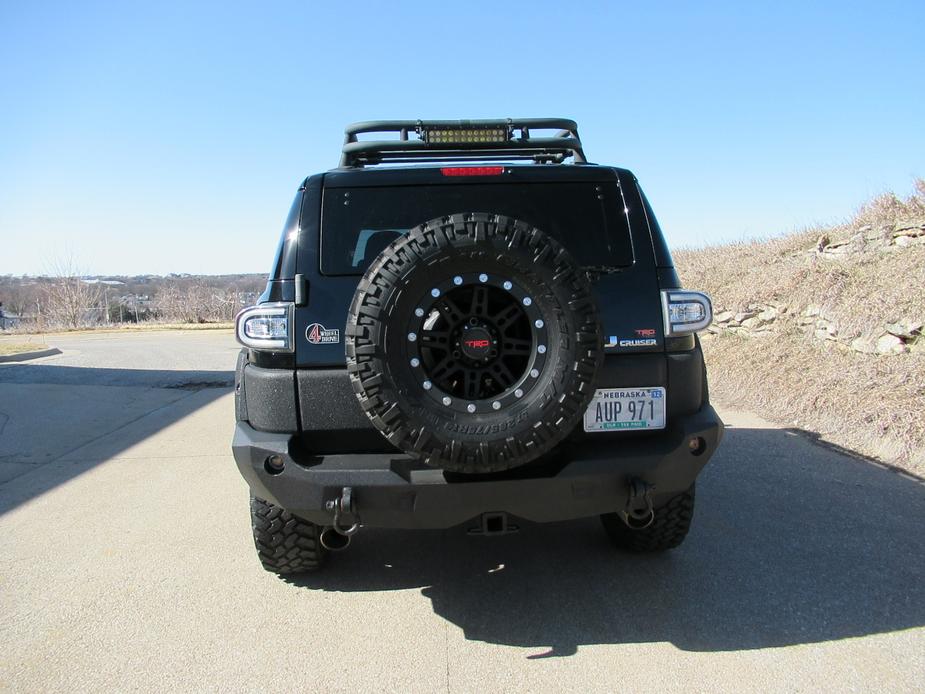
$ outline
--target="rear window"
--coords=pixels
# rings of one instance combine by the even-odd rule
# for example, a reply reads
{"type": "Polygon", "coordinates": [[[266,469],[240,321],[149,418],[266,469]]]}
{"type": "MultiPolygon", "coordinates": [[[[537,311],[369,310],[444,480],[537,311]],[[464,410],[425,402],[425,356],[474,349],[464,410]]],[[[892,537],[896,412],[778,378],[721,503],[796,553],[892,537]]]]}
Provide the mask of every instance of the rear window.
{"type": "Polygon", "coordinates": [[[633,263],[633,255],[629,229],[620,192],[615,183],[550,183],[366,187],[325,189],[323,201],[321,243],[321,272],[330,275],[361,275],[385,247],[412,228],[433,218],[463,212],[487,212],[511,216],[532,224],[560,241],[583,266],[627,266],[633,263]]]}

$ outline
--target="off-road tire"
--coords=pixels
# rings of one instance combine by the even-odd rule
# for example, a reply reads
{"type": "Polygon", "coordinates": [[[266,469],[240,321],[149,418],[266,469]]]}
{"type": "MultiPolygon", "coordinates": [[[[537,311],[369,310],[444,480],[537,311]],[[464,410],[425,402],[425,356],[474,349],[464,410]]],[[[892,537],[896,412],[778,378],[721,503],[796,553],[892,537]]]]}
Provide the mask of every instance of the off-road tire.
{"type": "Polygon", "coordinates": [[[646,528],[637,530],[628,527],[617,512],[600,515],[605,530],[613,543],[621,549],[637,553],[647,553],[660,552],[677,547],[683,542],[689,531],[694,511],[695,491],[693,485],[689,490],[670,498],[655,509],[654,521],[646,528]]]}
{"type": "Polygon", "coordinates": [[[321,527],[291,514],[280,507],[251,495],[250,501],[251,521],[254,540],[260,562],[267,571],[283,575],[315,571],[321,567],[325,560],[327,552],[321,544],[319,539],[321,527]]]}
{"type": "MultiPolygon", "coordinates": [[[[568,436],[581,419],[594,391],[594,383],[603,358],[601,327],[588,278],[567,251],[555,240],[523,221],[486,213],[464,213],[432,220],[413,229],[382,252],[360,281],[348,314],[345,343],[348,373],[364,413],[392,444],[431,465],[455,473],[489,473],[509,469],[535,460],[568,436]],[[426,345],[412,342],[416,316],[425,315],[421,306],[433,301],[431,313],[466,277],[463,289],[479,286],[478,282],[496,282],[511,294],[513,308],[532,311],[526,325],[544,329],[542,337],[548,344],[539,345],[538,333],[532,333],[536,347],[521,346],[537,364],[516,377],[522,379],[496,396],[456,397],[446,403],[448,393],[437,388],[415,364],[415,350],[426,345]]],[[[498,338],[499,361],[507,342],[498,338]]],[[[471,321],[472,312],[456,311],[459,316],[471,321]]]]}

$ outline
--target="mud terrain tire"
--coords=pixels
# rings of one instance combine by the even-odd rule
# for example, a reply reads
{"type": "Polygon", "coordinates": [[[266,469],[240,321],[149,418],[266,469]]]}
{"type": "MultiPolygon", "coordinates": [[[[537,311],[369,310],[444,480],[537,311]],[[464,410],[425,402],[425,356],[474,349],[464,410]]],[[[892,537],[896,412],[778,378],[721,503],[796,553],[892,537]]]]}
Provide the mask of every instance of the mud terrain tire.
{"type": "Polygon", "coordinates": [[[327,552],[321,544],[319,539],[321,528],[315,524],[295,516],[276,505],[251,495],[250,505],[253,536],[258,555],[262,565],[267,571],[283,575],[314,571],[320,568],[325,561],[327,552]]]}
{"type": "Polygon", "coordinates": [[[671,497],[655,508],[655,513],[652,524],[643,529],[632,529],[626,525],[617,513],[602,514],[601,520],[605,530],[613,543],[619,548],[636,553],[648,553],[659,552],[678,547],[685,539],[690,528],[694,512],[695,490],[693,485],[688,491],[671,497]]]}
{"type": "Polygon", "coordinates": [[[432,466],[463,473],[496,472],[526,464],[553,448],[578,425],[592,396],[603,353],[600,323],[587,278],[567,251],[555,240],[523,221],[485,213],[466,213],[432,220],[411,230],[384,250],[361,279],[349,312],[345,337],[348,373],[363,410],[391,443],[432,466]]]}

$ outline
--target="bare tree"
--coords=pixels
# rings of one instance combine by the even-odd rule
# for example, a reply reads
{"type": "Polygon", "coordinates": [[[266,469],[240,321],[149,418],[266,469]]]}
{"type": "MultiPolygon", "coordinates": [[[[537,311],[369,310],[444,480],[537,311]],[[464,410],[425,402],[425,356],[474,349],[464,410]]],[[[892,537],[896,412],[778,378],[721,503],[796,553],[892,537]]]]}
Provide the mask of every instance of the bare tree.
{"type": "Polygon", "coordinates": [[[80,269],[73,253],[68,252],[51,261],[50,266],[49,278],[42,287],[42,311],[50,323],[70,328],[81,327],[95,321],[98,316],[102,292],[99,284],[88,282],[80,269]]]}

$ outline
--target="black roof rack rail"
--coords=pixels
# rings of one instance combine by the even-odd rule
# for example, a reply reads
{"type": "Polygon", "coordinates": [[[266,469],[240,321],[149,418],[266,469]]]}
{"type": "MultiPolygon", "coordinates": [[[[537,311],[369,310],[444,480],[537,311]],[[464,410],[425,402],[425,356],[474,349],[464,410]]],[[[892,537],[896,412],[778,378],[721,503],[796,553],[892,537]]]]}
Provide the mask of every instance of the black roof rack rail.
{"type": "Polygon", "coordinates": [[[358,168],[385,162],[440,161],[475,161],[528,159],[538,163],[559,163],[572,156],[575,163],[586,163],[575,120],[550,118],[544,119],[438,120],[391,120],[358,122],[346,127],[340,167],[358,168]],[[369,133],[398,133],[398,139],[378,140],[359,140],[357,135],[369,133]],[[531,137],[531,130],[557,130],[554,136],[531,137]],[[515,131],[519,131],[519,137],[515,137],[515,131]]]}

